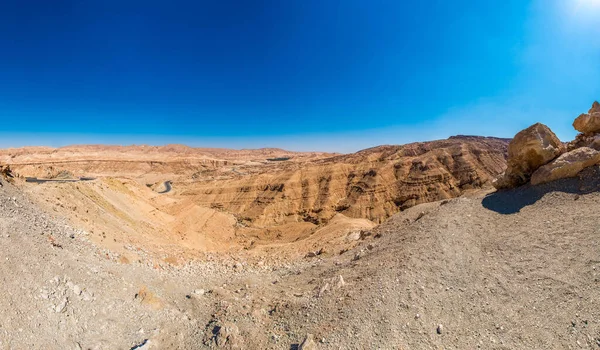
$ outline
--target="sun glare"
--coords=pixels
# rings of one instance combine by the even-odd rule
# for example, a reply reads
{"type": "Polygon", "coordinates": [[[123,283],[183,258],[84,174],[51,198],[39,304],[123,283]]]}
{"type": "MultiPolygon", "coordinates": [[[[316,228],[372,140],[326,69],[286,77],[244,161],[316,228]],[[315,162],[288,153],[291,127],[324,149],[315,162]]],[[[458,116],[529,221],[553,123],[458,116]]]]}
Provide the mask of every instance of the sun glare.
{"type": "Polygon", "coordinates": [[[600,10],[600,0],[574,0],[575,6],[576,11],[580,11],[585,12],[583,11],[597,10],[595,11],[600,10]]]}
{"type": "Polygon", "coordinates": [[[563,15],[570,25],[579,28],[589,28],[597,23],[597,19],[600,14],[600,0],[565,0],[558,2],[560,4],[559,13],[563,15]]]}

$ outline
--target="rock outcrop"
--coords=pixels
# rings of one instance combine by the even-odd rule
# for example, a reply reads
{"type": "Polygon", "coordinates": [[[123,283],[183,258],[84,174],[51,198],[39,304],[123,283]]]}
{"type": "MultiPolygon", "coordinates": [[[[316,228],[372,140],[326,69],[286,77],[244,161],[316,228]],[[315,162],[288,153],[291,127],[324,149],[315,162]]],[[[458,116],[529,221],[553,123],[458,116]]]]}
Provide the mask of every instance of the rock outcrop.
{"type": "Polygon", "coordinates": [[[600,150],[600,134],[585,134],[581,133],[576,136],[574,140],[568,143],[567,144],[567,151],[571,151],[583,147],[588,147],[596,150],[600,150]]]}
{"type": "Polygon", "coordinates": [[[563,154],[551,162],[541,167],[533,173],[531,180],[531,184],[535,185],[545,183],[564,178],[573,177],[585,168],[600,163],[600,152],[588,147],[582,147],[563,154]]]}
{"type": "Polygon", "coordinates": [[[557,157],[564,151],[564,147],[562,143],[554,133],[545,124],[537,123],[517,133],[508,145],[508,153],[507,168],[505,172],[495,180],[494,185],[497,189],[517,187],[528,182],[532,174],[540,167],[548,163],[557,157]]]}
{"type": "Polygon", "coordinates": [[[597,101],[593,103],[592,107],[587,114],[582,114],[578,117],[577,117],[573,123],[573,127],[578,131],[585,134],[597,133],[600,132],[600,105],[597,101]]]}
{"type": "Polygon", "coordinates": [[[506,171],[494,181],[494,186],[498,189],[514,188],[529,182],[534,185],[545,183],[564,178],[573,177],[586,168],[600,163],[600,104],[595,101],[587,114],[583,114],[576,118],[573,124],[574,128],[580,132],[573,141],[563,145],[553,132],[545,125],[538,123],[518,133],[509,145],[508,166],[506,171]]]}

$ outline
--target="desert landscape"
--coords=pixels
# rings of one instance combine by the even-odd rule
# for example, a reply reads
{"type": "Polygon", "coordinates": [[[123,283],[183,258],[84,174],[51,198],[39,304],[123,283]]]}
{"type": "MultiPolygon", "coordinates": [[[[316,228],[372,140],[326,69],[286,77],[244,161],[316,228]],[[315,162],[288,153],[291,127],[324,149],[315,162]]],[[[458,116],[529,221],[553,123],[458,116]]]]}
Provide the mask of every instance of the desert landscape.
{"type": "Polygon", "coordinates": [[[2,298],[0,302],[0,349],[530,349],[596,349],[600,347],[600,240],[595,212],[600,199],[600,105],[596,101],[590,110],[575,119],[576,139],[564,144],[545,124],[535,124],[509,139],[460,135],[445,140],[375,147],[354,153],[292,152],[279,149],[240,150],[193,148],[181,145],[155,146],[118,146],[86,145],[57,148],[33,147],[0,150],[0,269],[2,298]]]}

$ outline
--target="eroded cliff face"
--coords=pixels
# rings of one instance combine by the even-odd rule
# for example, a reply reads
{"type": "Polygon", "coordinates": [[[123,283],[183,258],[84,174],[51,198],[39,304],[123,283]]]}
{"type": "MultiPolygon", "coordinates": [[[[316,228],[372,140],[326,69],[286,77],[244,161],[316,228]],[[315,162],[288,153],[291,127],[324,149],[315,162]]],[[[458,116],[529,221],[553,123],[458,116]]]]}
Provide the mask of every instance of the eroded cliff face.
{"type": "Polygon", "coordinates": [[[507,140],[494,138],[470,137],[454,137],[447,140],[411,144],[403,146],[380,146],[349,155],[338,156],[310,162],[290,164],[274,169],[222,179],[198,179],[177,184],[181,196],[190,197],[199,205],[217,208],[233,213],[249,225],[266,226],[291,222],[305,221],[320,224],[325,223],[337,213],[354,218],[365,218],[379,223],[399,211],[421,203],[456,197],[466,190],[490,185],[490,180],[504,169],[507,140]]]}
{"type": "Polygon", "coordinates": [[[18,182],[47,209],[71,218],[74,224],[88,231],[91,239],[130,261],[138,259],[143,252],[152,253],[170,261],[198,253],[235,252],[258,256],[285,255],[300,257],[315,251],[339,251],[355,245],[361,231],[367,231],[393,214],[417,204],[456,197],[468,190],[491,186],[491,179],[506,168],[507,140],[477,137],[454,137],[447,140],[411,144],[402,146],[381,146],[346,155],[334,155],[322,153],[296,153],[273,149],[251,151],[203,150],[169,146],[164,148],[83,146],[60,149],[36,149],[0,150],[0,160],[8,163],[20,175],[60,179],[93,176],[97,180],[78,182],[27,183],[21,178],[18,182]]]}

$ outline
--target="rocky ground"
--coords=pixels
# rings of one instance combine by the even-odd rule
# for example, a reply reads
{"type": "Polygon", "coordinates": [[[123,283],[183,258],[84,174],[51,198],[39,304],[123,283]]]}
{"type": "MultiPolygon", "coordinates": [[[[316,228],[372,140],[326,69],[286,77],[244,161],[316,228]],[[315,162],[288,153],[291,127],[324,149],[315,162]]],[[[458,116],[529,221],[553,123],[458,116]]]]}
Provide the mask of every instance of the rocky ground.
{"type": "Polygon", "coordinates": [[[600,203],[598,167],[590,167],[575,178],[495,193],[472,190],[459,198],[418,205],[396,215],[372,231],[364,231],[354,249],[310,256],[295,262],[251,264],[232,255],[213,261],[198,261],[179,266],[157,265],[145,260],[122,262],[113,253],[90,242],[87,232],[68,226],[65,220],[40,209],[29,196],[3,179],[0,191],[0,289],[0,349],[192,349],[199,348],[282,349],[600,349],[600,244],[597,213],[600,203]]]}

